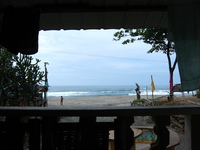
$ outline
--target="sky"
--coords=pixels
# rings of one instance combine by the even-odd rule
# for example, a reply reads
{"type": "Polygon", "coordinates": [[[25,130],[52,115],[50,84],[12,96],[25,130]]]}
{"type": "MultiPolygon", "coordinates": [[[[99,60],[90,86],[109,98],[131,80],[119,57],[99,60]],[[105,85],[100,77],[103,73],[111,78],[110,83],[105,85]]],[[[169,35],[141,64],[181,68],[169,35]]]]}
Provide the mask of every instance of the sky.
{"type": "MultiPolygon", "coordinates": [[[[39,52],[32,56],[41,60],[40,65],[42,71],[44,71],[44,62],[48,62],[47,68],[48,70],[48,80],[50,86],[55,85],[135,85],[135,83],[147,86],[151,84],[151,76],[152,74],[155,85],[169,85],[169,75],[168,64],[166,54],[159,52],[157,53],[147,54],[147,52],[151,47],[151,45],[146,44],[141,41],[137,41],[133,43],[125,45],[121,44],[123,41],[113,41],[113,34],[119,30],[66,30],[68,31],[61,30],[59,31],[40,31],[39,36],[39,52]]],[[[174,75],[174,84],[180,83],[180,79],[178,69],[176,69],[174,75]]]]}

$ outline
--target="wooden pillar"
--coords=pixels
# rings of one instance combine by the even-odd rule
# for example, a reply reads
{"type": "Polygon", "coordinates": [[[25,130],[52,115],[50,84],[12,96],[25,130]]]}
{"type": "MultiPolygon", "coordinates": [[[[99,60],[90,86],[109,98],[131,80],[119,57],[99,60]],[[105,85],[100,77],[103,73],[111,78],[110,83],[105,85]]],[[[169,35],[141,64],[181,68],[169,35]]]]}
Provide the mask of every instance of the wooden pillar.
{"type": "Polygon", "coordinates": [[[47,107],[48,106],[47,95],[47,91],[45,89],[44,93],[43,106],[43,107],[47,107]]]}
{"type": "Polygon", "coordinates": [[[169,144],[170,139],[168,138],[170,138],[168,129],[165,127],[168,125],[170,125],[170,116],[157,116],[153,117],[153,119],[155,123],[155,125],[153,129],[155,134],[157,135],[157,139],[153,144],[152,142],[150,150],[165,150],[166,148],[169,144]]]}
{"type": "Polygon", "coordinates": [[[29,122],[29,150],[40,150],[41,141],[40,137],[41,123],[40,125],[41,121],[42,120],[36,119],[30,119],[29,122]]]}
{"type": "Polygon", "coordinates": [[[55,127],[57,123],[57,117],[42,117],[42,150],[55,150],[56,148],[57,140],[56,129],[55,127]]]}
{"type": "Polygon", "coordinates": [[[114,143],[115,141],[114,145],[114,149],[117,150],[130,150],[130,149],[134,144],[134,134],[131,128],[130,127],[134,122],[134,118],[132,117],[118,117],[115,121],[115,126],[114,139],[115,137],[114,143]]]}
{"type": "Polygon", "coordinates": [[[94,150],[96,147],[98,143],[96,142],[98,141],[97,136],[97,132],[95,128],[94,129],[96,121],[96,117],[80,117],[80,122],[82,133],[81,149],[94,150]]]}
{"type": "Polygon", "coordinates": [[[185,117],[185,140],[184,138],[185,142],[184,142],[185,144],[185,150],[196,150],[200,149],[199,139],[200,131],[200,115],[188,115],[186,116],[185,117]]]}
{"type": "Polygon", "coordinates": [[[7,116],[6,119],[6,149],[9,150],[23,150],[23,145],[24,131],[21,126],[20,121],[20,117],[12,116],[7,116]]]}

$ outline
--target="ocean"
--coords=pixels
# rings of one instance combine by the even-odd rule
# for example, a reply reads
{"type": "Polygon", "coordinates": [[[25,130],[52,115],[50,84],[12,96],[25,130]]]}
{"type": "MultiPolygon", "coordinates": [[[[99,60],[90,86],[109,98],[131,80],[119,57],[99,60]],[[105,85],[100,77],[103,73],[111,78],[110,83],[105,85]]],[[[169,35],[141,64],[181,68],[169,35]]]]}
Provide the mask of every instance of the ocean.
{"type": "MultiPolygon", "coordinates": [[[[119,85],[121,86],[114,85],[110,86],[106,85],[105,86],[101,85],[95,86],[59,86],[55,85],[57,86],[50,86],[48,91],[47,96],[52,97],[57,97],[61,96],[68,97],[74,97],[93,96],[110,96],[129,95],[136,95],[135,88],[136,90],[136,86],[124,85],[125,86],[119,85]]],[[[159,85],[161,86],[156,86],[156,90],[152,93],[155,95],[169,95],[169,86],[163,85],[159,85]]],[[[140,86],[141,95],[152,95],[151,86],[140,86]]],[[[183,94],[177,92],[174,94],[183,94]]],[[[188,94],[187,92],[184,94],[188,94]]],[[[188,93],[191,94],[193,93],[188,93]]]]}

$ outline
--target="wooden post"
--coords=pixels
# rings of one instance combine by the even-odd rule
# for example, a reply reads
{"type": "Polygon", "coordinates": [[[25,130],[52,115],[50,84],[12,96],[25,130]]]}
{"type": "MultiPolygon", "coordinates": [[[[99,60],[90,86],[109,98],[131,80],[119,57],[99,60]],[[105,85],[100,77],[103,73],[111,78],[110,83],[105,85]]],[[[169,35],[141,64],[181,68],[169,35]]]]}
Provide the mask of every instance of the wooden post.
{"type": "Polygon", "coordinates": [[[20,121],[20,117],[12,116],[7,116],[6,119],[6,148],[9,150],[15,150],[13,149],[19,150],[23,150],[23,142],[24,132],[21,126],[20,121]]]}
{"type": "Polygon", "coordinates": [[[185,116],[185,140],[184,138],[185,142],[184,142],[185,144],[185,149],[188,150],[196,150],[200,149],[199,139],[200,131],[200,115],[189,115],[185,116]]]}
{"type": "Polygon", "coordinates": [[[37,119],[30,119],[29,122],[29,150],[40,150],[40,144],[41,146],[40,141],[41,141],[40,136],[40,128],[41,130],[40,125],[41,120],[37,119]]]}
{"type": "Polygon", "coordinates": [[[154,117],[153,118],[153,119],[155,123],[154,129],[154,133],[157,135],[157,139],[153,144],[152,142],[150,150],[165,150],[166,148],[169,144],[169,139],[170,141],[169,136],[170,138],[169,133],[169,132],[167,128],[166,129],[166,125],[169,125],[170,123],[170,116],[156,116],[154,117]]]}
{"type": "Polygon", "coordinates": [[[115,121],[115,127],[114,138],[115,138],[114,142],[115,142],[114,144],[115,150],[130,150],[131,147],[135,144],[134,141],[134,134],[131,128],[130,127],[134,122],[134,118],[132,117],[118,117],[115,121]]]}
{"type": "Polygon", "coordinates": [[[42,117],[42,150],[54,150],[56,146],[57,141],[56,132],[55,126],[57,122],[57,117],[42,117]]]}
{"type": "Polygon", "coordinates": [[[95,148],[97,144],[98,139],[97,138],[97,132],[94,128],[96,121],[96,117],[80,117],[80,123],[82,130],[82,134],[81,149],[85,149],[90,150],[96,149],[95,148]],[[86,144],[87,143],[89,144],[86,144]]]}

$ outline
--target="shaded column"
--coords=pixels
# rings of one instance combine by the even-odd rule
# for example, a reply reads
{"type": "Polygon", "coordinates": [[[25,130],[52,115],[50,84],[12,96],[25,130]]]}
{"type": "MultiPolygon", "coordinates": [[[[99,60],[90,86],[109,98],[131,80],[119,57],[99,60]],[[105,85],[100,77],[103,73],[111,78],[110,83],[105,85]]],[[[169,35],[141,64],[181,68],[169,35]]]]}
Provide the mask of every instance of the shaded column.
{"type": "Polygon", "coordinates": [[[24,132],[22,128],[21,127],[20,121],[20,117],[12,116],[7,116],[6,119],[6,149],[9,150],[15,149],[18,150],[23,150],[23,144],[24,132]]]}
{"type": "Polygon", "coordinates": [[[29,150],[40,150],[41,140],[40,135],[41,137],[40,133],[41,134],[40,130],[41,124],[40,125],[41,121],[42,120],[36,119],[30,119],[29,122],[29,150]]]}
{"type": "Polygon", "coordinates": [[[165,127],[168,125],[170,125],[170,116],[156,116],[154,117],[153,118],[154,123],[155,121],[155,125],[153,129],[155,134],[157,135],[157,140],[151,144],[151,146],[150,150],[165,150],[166,148],[169,144],[170,138],[169,140],[170,136],[169,138],[169,132],[167,128],[165,127]]]}
{"type": "Polygon", "coordinates": [[[57,122],[57,117],[42,117],[42,150],[55,150],[57,145],[57,140],[58,142],[56,131],[57,131],[56,129],[56,125],[58,121],[57,122]]]}
{"type": "Polygon", "coordinates": [[[131,128],[130,127],[134,122],[134,118],[132,117],[117,117],[119,118],[115,119],[115,126],[114,139],[115,137],[114,143],[115,141],[114,145],[114,149],[117,150],[130,150],[130,149],[134,144],[134,134],[131,128]]]}
{"type": "Polygon", "coordinates": [[[200,115],[189,115],[185,116],[185,140],[184,138],[185,142],[184,142],[185,144],[185,149],[188,150],[196,150],[200,149],[199,139],[200,131],[200,115]]]}

